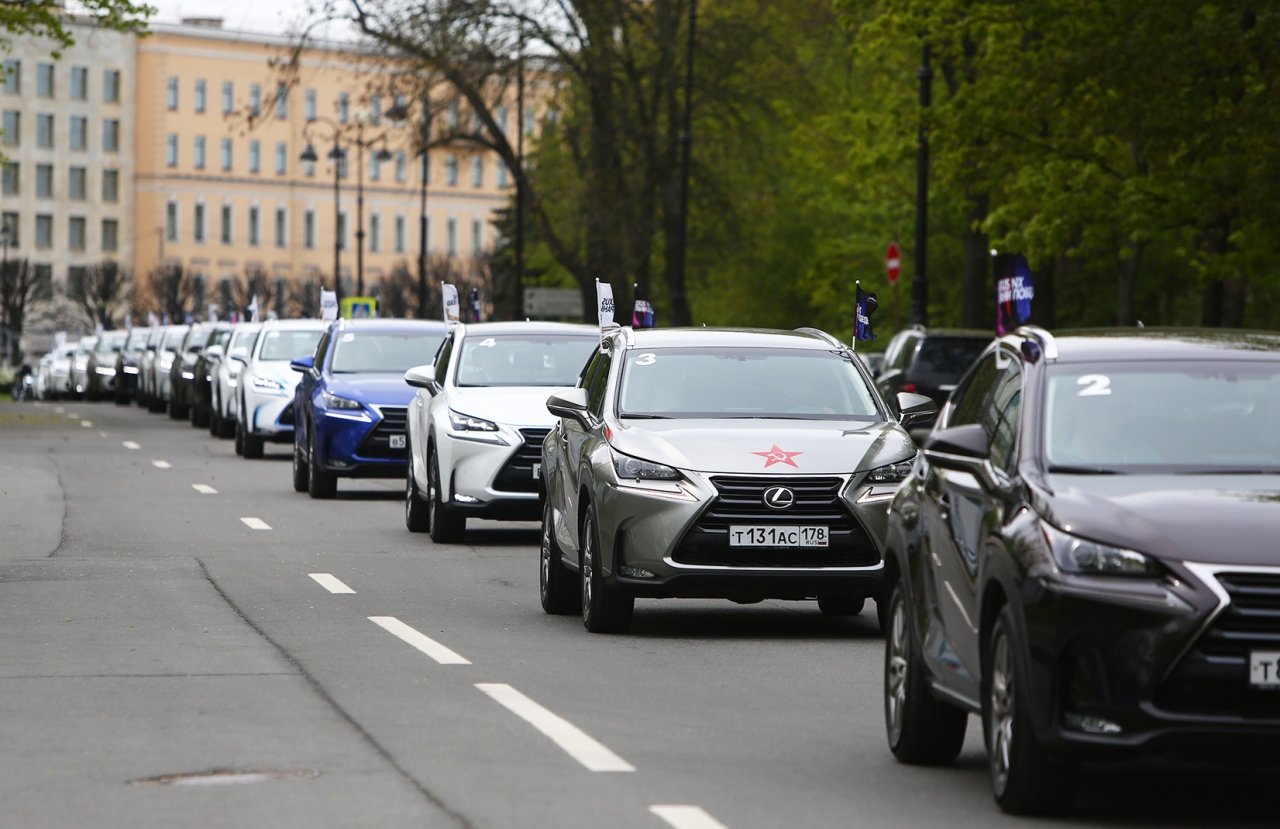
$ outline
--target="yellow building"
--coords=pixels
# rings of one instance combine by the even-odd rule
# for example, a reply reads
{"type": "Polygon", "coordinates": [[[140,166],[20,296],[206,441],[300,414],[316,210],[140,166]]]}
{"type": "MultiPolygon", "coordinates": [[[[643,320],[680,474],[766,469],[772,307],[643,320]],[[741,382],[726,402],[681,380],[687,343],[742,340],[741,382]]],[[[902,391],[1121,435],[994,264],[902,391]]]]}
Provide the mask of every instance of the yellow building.
{"type": "MultiPolygon", "coordinates": [[[[204,277],[210,302],[218,302],[217,286],[223,279],[261,272],[269,279],[333,286],[335,240],[339,241],[344,294],[375,292],[377,283],[399,265],[417,274],[422,161],[414,146],[414,128],[385,117],[395,102],[376,92],[379,72],[348,46],[314,47],[303,52],[288,85],[274,65],[290,57],[293,44],[285,37],[223,30],[215,18],[176,25],[152,24],[150,35],[137,41],[134,267],[139,276],[173,265],[204,277]],[[335,215],[334,163],[330,156],[336,141],[347,151],[338,186],[339,209],[335,215]],[[357,189],[363,189],[363,274],[358,269],[357,189]],[[319,160],[313,163],[301,160],[309,145],[319,160]],[[390,160],[376,158],[384,148],[390,160]]],[[[492,213],[507,204],[513,179],[495,154],[467,149],[432,149],[428,195],[429,254],[453,256],[462,275],[472,257],[492,249],[492,213]]],[[[515,106],[497,112],[515,129],[515,106]]]]}

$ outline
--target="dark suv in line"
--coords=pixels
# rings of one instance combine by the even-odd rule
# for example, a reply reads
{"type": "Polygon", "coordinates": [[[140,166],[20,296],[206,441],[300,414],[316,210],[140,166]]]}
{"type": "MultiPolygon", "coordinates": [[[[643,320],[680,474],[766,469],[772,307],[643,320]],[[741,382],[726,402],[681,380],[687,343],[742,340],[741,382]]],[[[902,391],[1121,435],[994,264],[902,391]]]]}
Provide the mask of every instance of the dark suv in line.
{"type": "Polygon", "coordinates": [[[886,401],[892,404],[899,392],[925,395],[941,406],[960,378],[994,338],[991,332],[966,329],[931,329],[915,326],[895,334],[886,347],[882,363],[876,376],[877,387],[886,401]]]}
{"type": "Polygon", "coordinates": [[[909,477],[892,502],[886,540],[887,619],[884,700],[889,747],[903,763],[946,763],[958,756],[970,713],[981,715],[995,800],[1010,813],[1050,812],[1070,804],[1079,762],[1175,748],[1236,754],[1254,745],[1274,755],[1280,724],[1280,335],[1230,331],[1118,330],[1053,335],[1026,327],[990,346],[953,392],[909,477]]]}

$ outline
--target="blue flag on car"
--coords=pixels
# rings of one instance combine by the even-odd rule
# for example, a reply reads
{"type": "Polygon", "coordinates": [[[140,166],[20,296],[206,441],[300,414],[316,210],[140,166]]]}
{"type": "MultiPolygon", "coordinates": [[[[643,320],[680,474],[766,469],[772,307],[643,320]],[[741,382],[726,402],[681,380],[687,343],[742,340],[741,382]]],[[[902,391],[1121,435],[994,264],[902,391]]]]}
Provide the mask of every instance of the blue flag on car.
{"type": "Polygon", "coordinates": [[[864,291],[857,283],[856,289],[855,324],[855,341],[860,340],[868,341],[874,340],[875,336],[870,318],[878,306],[876,294],[864,291]]]}
{"type": "Polygon", "coordinates": [[[1033,278],[1026,259],[1022,254],[998,254],[995,258],[996,302],[996,330],[998,336],[1002,336],[1030,320],[1034,293],[1033,278]]]}
{"type": "Polygon", "coordinates": [[[632,323],[632,328],[655,328],[655,314],[653,304],[641,296],[638,289],[638,283],[633,287],[635,297],[634,301],[632,323]]]}

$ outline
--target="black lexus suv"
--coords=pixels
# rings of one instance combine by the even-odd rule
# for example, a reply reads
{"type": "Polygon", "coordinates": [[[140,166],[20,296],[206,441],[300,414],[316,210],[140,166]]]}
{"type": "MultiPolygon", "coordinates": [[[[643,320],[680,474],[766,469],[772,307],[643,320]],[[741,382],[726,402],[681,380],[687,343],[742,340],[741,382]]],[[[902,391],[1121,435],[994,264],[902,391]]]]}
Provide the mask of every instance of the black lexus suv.
{"type": "Polygon", "coordinates": [[[886,545],[887,617],[884,702],[889,747],[902,763],[949,763],[959,754],[970,713],[982,716],[995,801],[1010,813],[1052,812],[1070,804],[1080,763],[1145,752],[1188,749],[1204,757],[1256,747],[1274,751],[1280,727],[1280,333],[1135,329],[1051,334],[1025,327],[991,345],[959,383],[891,507],[886,545]]]}

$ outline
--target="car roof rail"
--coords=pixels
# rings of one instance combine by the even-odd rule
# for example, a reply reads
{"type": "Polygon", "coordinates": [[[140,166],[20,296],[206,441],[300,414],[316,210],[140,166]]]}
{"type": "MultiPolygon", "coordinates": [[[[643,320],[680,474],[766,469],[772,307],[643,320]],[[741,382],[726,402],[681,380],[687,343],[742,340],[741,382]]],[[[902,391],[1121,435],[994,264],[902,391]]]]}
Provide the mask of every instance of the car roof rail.
{"type": "Polygon", "coordinates": [[[1048,331],[1040,326],[1030,325],[1022,325],[1013,333],[1027,339],[1034,339],[1040,347],[1046,360],[1055,362],[1058,358],[1058,350],[1054,336],[1048,331]]]}
{"type": "Polygon", "coordinates": [[[793,330],[797,333],[805,334],[819,338],[828,343],[837,347],[846,349],[849,347],[827,331],[813,327],[800,327],[793,330]]]}

